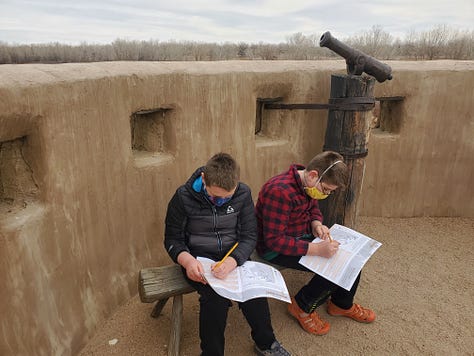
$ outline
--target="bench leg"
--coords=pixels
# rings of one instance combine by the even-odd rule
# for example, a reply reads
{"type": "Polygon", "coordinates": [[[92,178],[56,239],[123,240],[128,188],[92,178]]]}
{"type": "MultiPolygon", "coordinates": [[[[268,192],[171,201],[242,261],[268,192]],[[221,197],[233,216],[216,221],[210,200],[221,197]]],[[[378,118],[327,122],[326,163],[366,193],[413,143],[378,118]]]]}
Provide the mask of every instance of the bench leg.
{"type": "Polygon", "coordinates": [[[180,346],[181,333],[181,329],[183,309],[183,295],[178,295],[173,297],[173,303],[171,321],[171,327],[170,338],[168,348],[168,356],[179,356],[180,346]]]}
{"type": "Polygon", "coordinates": [[[168,298],[166,298],[158,301],[155,305],[150,315],[152,316],[150,317],[156,318],[159,316],[163,308],[168,300],[168,298]]]}

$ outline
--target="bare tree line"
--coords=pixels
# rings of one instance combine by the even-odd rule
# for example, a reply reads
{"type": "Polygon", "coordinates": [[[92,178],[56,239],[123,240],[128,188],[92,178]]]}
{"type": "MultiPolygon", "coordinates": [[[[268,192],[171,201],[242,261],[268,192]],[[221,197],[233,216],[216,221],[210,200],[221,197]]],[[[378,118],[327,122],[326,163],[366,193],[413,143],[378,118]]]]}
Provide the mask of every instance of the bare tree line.
{"type": "MultiPolygon", "coordinates": [[[[254,60],[314,60],[337,57],[337,55],[326,48],[319,47],[319,35],[314,34],[306,36],[301,33],[295,33],[287,38],[285,43],[274,44],[264,43],[251,44],[243,42],[218,44],[187,41],[178,42],[174,41],[161,42],[157,40],[141,41],[132,41],[120,39],[105,45],[83,43],[79,45],[70,45],[58,43],[17,45],[0,42],[0,64],[89,62],[112,61],[207,61],[241,59],[254,60]]],[[[340,40],[351,46],[379,59],[425,60],[446,59],[474,60],[474,30],[457,30],[444,25],[439,25],[430,30],[421,32],[410,31],[403,40],[395,38],[380,26],[374,26],[369,30],[355,36],[340,40]]]]}

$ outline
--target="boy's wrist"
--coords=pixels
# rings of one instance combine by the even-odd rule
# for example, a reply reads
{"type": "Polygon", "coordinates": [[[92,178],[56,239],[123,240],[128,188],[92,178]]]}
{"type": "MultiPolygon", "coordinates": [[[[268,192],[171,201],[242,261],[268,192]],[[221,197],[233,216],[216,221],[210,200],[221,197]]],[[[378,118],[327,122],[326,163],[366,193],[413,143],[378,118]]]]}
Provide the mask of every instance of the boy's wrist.
{"type": "Polygon", "coordinates": [[[320,251],[319,252],[320,248],[318,243],[309,242],[311,243],[308,243],[308,248],[306,256],[307,255],[311,256],[318,255],[319,255],[320,251]]]}
{"type": "Polygon", "coordinates": [[[186,269],[189,264],[190,263],[195,259],[191,254],[185,251],[184,251],[179,254],[177,259],[178,263],[186,269]]]}

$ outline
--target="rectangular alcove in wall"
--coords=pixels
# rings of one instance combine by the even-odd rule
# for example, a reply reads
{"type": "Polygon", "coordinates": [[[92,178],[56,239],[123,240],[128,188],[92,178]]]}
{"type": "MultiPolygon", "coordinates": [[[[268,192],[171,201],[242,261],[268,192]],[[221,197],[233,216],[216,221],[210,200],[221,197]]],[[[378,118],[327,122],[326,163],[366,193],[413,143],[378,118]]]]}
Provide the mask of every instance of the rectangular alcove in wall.
{"type": "Polygon", "coordinates": [[[272,145],[272,146],[277,145],[287,144],[287,133],[285,127],[286,116],[288,115],[288,111],[280,110],[265,110],[265,106],[269,104],[278,103],[282,101],[284,97],[275,97],[273,98],[257,98],[256,105],[255,135],[257,141],[257,145],[261,146],[272,145]]]}
{"type": "Polygon", "coordinates": [[[398,135],[402,125],[404,96],[392,96],[390,97],[377,97],[373,113],[374,118],[372,126],[373,132],[375,134],[380,133],[398,135]]]}
{"type": "Polygon", "coordinates": [[[265,112],[265,105],[271,103],[275,103],[280,102],[284,99],[282,97],[278,97],[276,98],[257,98],[256,107],[256,113],[255,132],[256,136],[258,134],[264,135],[268,125],[268,118],[265,112]]]}
{"type": "Polygon", "coordinates": [[[13,140],[0,141],[0,214],[6,216],[14,214],[26,208],[29,204],[33,203],[37,200],[39,191],[38,186],[34,179],[33,172],[28,162],[24,156],[24,152],[25,148],[28,143],[27,137],[24,136],[13,140]]]}
{"type": "Polygon", "coordinates": [[[166,107],[136,111],[131,116],[131,146],[135,163],[138,166],[155,165],[169,162],[173,160],[176,148],[176,136],[174,118],[174,112],[172,108],[166,107]]]}

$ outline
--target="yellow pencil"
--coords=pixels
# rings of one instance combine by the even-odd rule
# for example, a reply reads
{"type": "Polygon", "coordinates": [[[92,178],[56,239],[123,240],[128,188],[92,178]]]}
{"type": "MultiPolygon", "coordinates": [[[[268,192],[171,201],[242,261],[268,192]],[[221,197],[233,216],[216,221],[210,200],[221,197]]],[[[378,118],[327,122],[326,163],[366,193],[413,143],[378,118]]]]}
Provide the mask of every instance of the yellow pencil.
{"type": "Polygon", "coordinates": [[[222,260],[217,263],[212,269],[213,270],[221,265],[224,261],[234,250],[238,245],[238,242],[236,242],[233,246],[226,254],[222,259],[222,260]]]}

